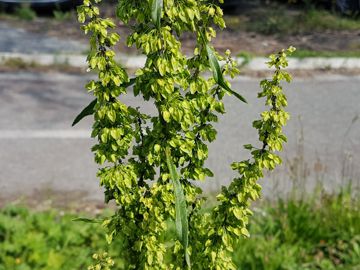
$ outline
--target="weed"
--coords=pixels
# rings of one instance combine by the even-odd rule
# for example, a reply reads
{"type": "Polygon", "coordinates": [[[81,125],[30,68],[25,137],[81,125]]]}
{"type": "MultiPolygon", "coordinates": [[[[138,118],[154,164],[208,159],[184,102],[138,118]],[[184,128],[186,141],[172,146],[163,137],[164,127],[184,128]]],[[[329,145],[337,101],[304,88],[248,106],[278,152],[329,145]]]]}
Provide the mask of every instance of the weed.
{"type": "Polygon", "coordinates": [[[242,58],[242,62],[240,64],[240,68],[241,68],[249,64],[250,63],[254,56],[252,53],[246,51],[242,51],[238,53],[237,56],[238,57],[242,58]]]}
{"type": "Polygon", "coordinates": [[[268,202],[269,206],[262,213],[255,209],[255,220],[251,226],[252,238],[239,241],[235,254],[235,259],[239,269],[269,270],[276,269],[353,269],[360,264],[359,248],[360,244],[360,200],[353,198],[350,187],[344,189],[337,195],[332,195],[321,193],[316,193],[301,200],[291,199],[287,201],[280,200],[275,204],[268,202]]]}
{"type": "Polygon", "coordinates": [[[324,10],[312,10],[302,13],[298,18],[298,22],[301,26],[301,22],[303,22],[302,26],[304,31],[313,30],[356,30],[360,29],[360,20],[353,19],[336,15],[324,10]]]}
{"type": "Polygon", "coordinates": [[[72,13],[70,12],[64,12],[60,10],[54,10],[53,13],[53,17],[57,20],[59,21],[63,21],[70,20],[72,16],[72,13]]]}
{"type": "MultiPolygon", "coordinates": [[[[287,9],[282,5],[271,5],[263,9],[256,9],[249,12],[248,17],[251,19],[241,19],[242,28],[247,30],[269,35],[276,34],[281,35],[311,32],[329,30],[335,31],[344,30],[356,30],[360,29],[360,20],[344,16],[324,10],[319,9],[291,10],[287,9]]],[[[239,22],[233,19],[230,16],[225,19],[230,22],[230,26],[240,24],[240,20],[239,22]]]]}
{"type": "Polygon", "coordinates": [[[297,58],[316,57],[324,57],[328,58],[335,57],[354,57],[359,58],[360,56],[360,51],[315,51],[303,49],[299,49],[291,56],[297,58]]]}
{"type": "Polygon", "coordinates": [[[34,62],[27,62],[20,58],[16,57],[14,58],[10,58],[5,60],[2,64],[4,66],[5,66],[10,69],[18,69],[20,70],[29,69],[35,68],[39,65],[34,62]]]}
{"type": "Polygon", "coordinates": [[[295,22],[293,17],[288,17],[284,9],[282,8],[278,8],[274,9],[270,8],[263,12],[262,12],[256,16],[261,16],[262,19],[260,21],[259,19],[249,20],[246,26],[246,30],[257,32],[268,35],[275,34],[284,34],[289,32],[293,29],[295,22]]]}
{"type": "Polygon", "coordinates": [[[15,14],[19,19],[30,21],[35,19],[37,15],[35,11],[31,9],[29,5],[25,5],[25,4],[17,8],[16,7],[15,14]]]}
{"type": "Polygon", "coordinates": [[[61,212],[50,211],[41,213],[32,212],[25,208],[21,207],[8,206],[0,211],[0,270],[11,269],[83,269],[90,263],[88,259],[92,253],[92,246],[102,249],[106,247],[106,243],[99,230],[95,231],[94,225],[82,224],[72,222],[72,216],[61,212]],[[76,256],[77,260],[72,259],[76,256]]]}
{"type": "MultiPolygon", "coordinates": [[[[355,269],[360,263],[360,199],[353,194],[349,185],[340,191],[337,195],[325,193],[321,190],[304,198],[273,201],[263,201],[259,208],[253,208],[254,219],[250,227],[251,238],[247,239],[240,239],[234,249],[234,260],[239,269],[259,270],[296,269],[355,269]]],[[[50,210],[43,212],[36,212],[24,207],[10,205],[0,210],[0,270],[11,269],[17,270],[24,269],[38,270],[43,269],[85,269],[91,262],[91,253],[95,250],[99,252],[108,250],[110,256],[115,258],[115,269],[124,269],[123,262],[118,253],[124,242],[116,236],[111,246],[107,246],[103,229],[96,224],[73,222],[74,215],[60,211],[50,210]]],[[[169,223],[169,230],[163,238],[171,241],[176,233],[174,224],[169,223]]]]}

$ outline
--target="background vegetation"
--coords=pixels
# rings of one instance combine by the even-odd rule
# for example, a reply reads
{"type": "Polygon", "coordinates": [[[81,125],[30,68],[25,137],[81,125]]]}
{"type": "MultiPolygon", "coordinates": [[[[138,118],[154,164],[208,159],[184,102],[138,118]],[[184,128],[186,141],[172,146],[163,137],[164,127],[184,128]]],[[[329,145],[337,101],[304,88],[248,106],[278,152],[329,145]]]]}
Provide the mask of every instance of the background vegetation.
{"type": "MultiPolygon", "coordinates": [[[[239,269],[251,269],[255,270],[267,269],[271,270],[280,269],[351,269],[356,270],[360,264],[360,199],[352,194],[349,188],[336,195],[331,195],[319,191],[309,198],[281,200],[274,202],[263,201],[258,207],[253,208],[255,214],[250,227],[251,239],[239,239],[234,254],[234,259],[239,269]]],[[[107,246],[103,230],[97,224],[93,224],[71,221],[80,214],[72,214],[58,210],[50,210],[43,212],[35,212],[25,207],[14,205],[10,205],[0,210],[0,269],[28,270],[63,269],[71,270],[84,269],[91,263],[91,254],[95,251],[101,252],[106,250],[115,260],[115,269],[122,269],[122,261],[116,255],[122,244],[121,239],[115,239],[111,246],[107,246]]],[[[168,239],[174,235],[166,235],[168,239]]]]}
{"type": "Polygon", "coordinates": [[[240,8],[236,11],[236,14],[228,14],[225,18],[228,27],[234,30],[251,31],[267,35],[283,35],[308,33],[327,30],[330,31],[352,31],[360,29],[360,19],[355,16],[351,16],[347,15],[321,7],[311,6],[307,8],[296,6],[286,5],[272,1],[274,2],[267,5],[256,5],[240,8]]]}

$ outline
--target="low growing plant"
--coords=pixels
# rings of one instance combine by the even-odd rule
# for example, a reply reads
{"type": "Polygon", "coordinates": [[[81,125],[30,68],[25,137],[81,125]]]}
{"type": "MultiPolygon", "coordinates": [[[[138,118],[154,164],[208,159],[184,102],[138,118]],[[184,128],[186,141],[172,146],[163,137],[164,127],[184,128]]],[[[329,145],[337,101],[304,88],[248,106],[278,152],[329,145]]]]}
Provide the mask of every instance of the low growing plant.
{"type": "MultiPolygon", "coordinates": [[[[137,70],[134,78],[129,78],[127,72],[115,60],[114,48],[120,37],[115,31],[116,25],[112,20],[101,18],[99,9],[96,5],[101,0],[84,0],[83,5],[78,8],[78,19],[83,24],[82,28],[90,37],[91,50],[88,56],[89,69],[98,72],[98,79],[90,81],[85,87],[96,97],[75,120],[74,125],[86,115],[94,114],[93,136],[99,140],[92,149],[95,154],[95,160],[101,167],[98,172],[100,183],[105,189],[105,202],[114,200],[118,206],[115,214],[101,223],[108,230],[107,239],[110,243],[115,236],[123,239],[123,245],[118,255],[125,259],[125,269],[236,269],[231,256],[236,240],[240,237],[249,237],[247,226],[251,215],[250,202],[259,198],[261,187],[256,181],[263,176],[263,169],[273,170],[282,161],[276,152],[281,150],[286,139],[281,130],[290,116],[284,110],[287,104],[280,82],[284,80],[290,82],[291,76],[281,69],[289,65],[285,57],[295,51],[292,47],[270,57],[269,66],[276,68],[272,78],[261,82],[262,91],[258,94],[269,107],[252,125],[258,130],[260,145],[244,145],[250,152],[250,158],[230,165],[239,174],[228,187],[223,187],[217,198],[218,204],[209,212],[201,211],[205,198],[201,197],[202,191],[195,183],[213,175],[212,171],[204,165],[208,155],[208,144],[216,139],[216,131],[213,125],[218,119],[218,115],[225,113],[223,97],[231,94],[241,102],[246,102],[243,96],[233,90],[224,75],[235,77],[238,73],[237,65],[232,59],[228,50],[223,57],[211,46],[211,40],[217,35],[213,25],[225,28],[222,11],[214,2],[189,0],[119,0],[117,7],[117,17],[133,30],[126,40],[129,46],[135,45],[147,58],[145,66],[137,70]],[[153,103],[157,111],[157,115],[144,114],[141,109],[128,106],[121,101],[132,84],[135,97],[153,103]],[[186,32],[192,33],[197,40],[193,55],[188,57],[182,53],[180,38],[186,32]],[[176,230],[176,239],[166,239],[165,235],[173,223],[176,230]],[[211,77],[205,76],[208,71],[213,72],[211,77]],[[224,61],[224,66],[220,66],[219,61],[224,61]]],[[[100,261],[89,269],[109,269],[113,262],[104,256],[94,255],[100,261]]]]}
{"type": "MultiPolygon", "coordinates": [[[[323,192],[308,193],[303,200],[292,198],[284,201],[280,200],[270,201],[263,200],[253,209],[254,213],[249,229],[252,237],[248,239],[241,238],[236,241],[232,258],[238,269],[259,270],[300,269],[316,269],[320,270],[357,269],[360,264],[360,198],[354,187],[342,190],[339,194],[330,194],[323,192]]],[[[57,209],[38,211],[16,205],[8,205],[0,209],[0,270],[54,270],[59,269],[84,270],[92,261],[91,254],[95,249],[100,253],[94,256],[97,261],[111,265],[113,261],[106,258],[112,256],[114,261],[113,270],[127,269],[122,265],[126,258],[118,257],[119,251],[123,249],[122,239],[116,237],[109,247],[103,236],[103,228],[93,223],[73,223],[74,213],[57,209]],[[103,254],[106,249],[108,254],[103,254]]],[[[174,230],[169,230],[164,237],[165,241],[171,240],[175,234],[174,230]]],[[[107,215],[107,211],[96,219],[107,215]]]]}
{"type": "Polygon", "coordinates": [[[30,6],[26,4],[22,4],[21,6],[15,9],[15,15],[19,18],[23,20],[31,21],[35,19],[37,16],[36,12],[32,9],[31,8],[30,6]]]}

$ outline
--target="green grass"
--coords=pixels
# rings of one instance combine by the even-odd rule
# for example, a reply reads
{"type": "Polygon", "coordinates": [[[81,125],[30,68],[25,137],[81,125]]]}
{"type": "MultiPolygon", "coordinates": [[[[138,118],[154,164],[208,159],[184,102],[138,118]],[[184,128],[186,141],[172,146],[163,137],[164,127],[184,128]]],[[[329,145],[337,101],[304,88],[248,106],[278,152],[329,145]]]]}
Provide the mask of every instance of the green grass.
{"type": "Polygon", "coordinates": [[[0,215],[0,270],[33,270],[42,269],[46,270],[65,269],[85,269],[91,262],[91,256],[94,251],[107,248],[101,232],[96,224],[85,224],[77,222],[71,222],[74,216],[54,211],[40,212],[42,213],[33,212],[26,208],[15,206],[9,206],[1,210],[0,215]]]}
{"type": "MultiPolygon", "coordinates": [[[[354,58],[360,58],[360,50],[352,51],[318,51],[302,49],[297,48],[295,52],[290,56],[294,58],[299,58],[301,59],[311,57],[316,57],[331,58],[335,57],[354,58]]],[[[241,66],[244,66],[248,64],[255,57],[266,57],[266,55],[256,54],[246,51],[241,51],[235,55],[239,57],[243,58],[243,63],[242,61],[241,66]]]]}
{"type": "Polygon", "coordinates": [[[67,21],[71,19],[72,19],[72,13],[70,12],[64,12],[60,10],[54,10],[53,12],[53,16],[55,20],[60,21],[67,21]]]}
{"type": "Polygon", "coordinates": [[[303,10],[291,10],[282,5],[271,5],[264,8],[258,8],[253,10],[249,10],[246,15],[238,16],[225,16],[225,20],[229,29],[236,30],[244,30],[251,31],[267,35],[283,35],[314,32],[315,31],[324,31],[328,30],[332,31],[349,30],[351,31],[360,29],[360,19],[347,17],[324,10],[319,9],[303,10]]]}
{"type": "Polygon", "coordinates": [[[299,16],[298,23],[304,22],[303,23],[304,30],[312,30],[310,29],[319,30],[358,30],[360,27],[360,19],[354,19],[346,17],[342,17],[339,15],[333,14],[327,11],[323,10],[311,10],[306,12],[299,16]]]}
{"type": "Polygon", "coordinates": [[[299,58],[316,57],[323,57],[327,58],[336,57],[349,57],[360,58],[360,50],[356,51],[316,51],[300,49],[297,49],[293,54],[291,57],[299,58]]]}
{"type": "Polygon", "coordinates": [[[337,196],[324,195],[319,199],[314,198],[300,201],[292,200],[286,202],[281,200],[274,206],[265,208],[265,212],[257,211],[251,226],[252,238],[239,241],[239,248],[236,252],[235,257],[240,269],[252,269],[256,270],[267,269],[322,269],[326,270],[337,269],[359,269],[360,261],[360,199],[352,199],[349,192],[344,192],[337,196]]]}
{"type": "Polygon", "coordinates": [[[30,21],[34,20],[37,16],[36,12],[27,5],[21,5],[20,7],[16,8],[15,12],[15,16],[23,20],[30,21]]]}
{"type": "MultiPolygon", "coordinates": [[[[305,200],[280,200],[275,203],[264,202],[254,209],[255,214],[251,221],[250,231],[252,235],[250,239],[240,239],[234,253],[234,257],[239,269],[259,270],[300,269],[322,269],[326,270],[339,269],[359,269],[360,261],[360,200],[349,192],[343,192],[336,196],[321,194],[305,200]]],[[[121,250],[122,240],[114,239],[113,245],[107,246],[101,227],[97,224],[73,222],[74,215],[53,210],[44,212],[35,212],[23,207],[10,205],[0,210],[0,270],[48,270],[64,269],[69,270],[86,269],[87,265],[91,264],[91,254],[107,250],[110,256],[115,259],[115,269],[122,269],[121,250]]],[[[170,235],[165,239],[171,239],[170,235]]]]}
{"type": "Polygon", "coordinates": [[[245,66],[249,64],[254,57],[254,54],[251,53],[246,51],[242,51],[238,52],[236,56],[242,58],[243,60],[241,64],[240,62],[240,68],[245,66]]]}

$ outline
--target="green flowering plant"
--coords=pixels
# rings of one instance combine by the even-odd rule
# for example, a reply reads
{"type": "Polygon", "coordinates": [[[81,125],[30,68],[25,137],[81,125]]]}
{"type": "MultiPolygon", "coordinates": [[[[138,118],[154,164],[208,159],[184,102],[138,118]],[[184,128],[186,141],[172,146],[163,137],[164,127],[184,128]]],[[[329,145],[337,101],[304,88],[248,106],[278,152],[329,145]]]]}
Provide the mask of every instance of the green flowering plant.
{"type": "MultiPolygon", "coordinates": [[[[212,171],[204,166],[208,153],[208,143],[215,141],[217,132],[213,125],[218,119],[218,115],[226,113],[222,98],[227,94],[245,102],[245,98],[231,88],[226,76],[233,78],[238,74],[237,64],[231,57],[228,50],[223,57],[211,45],[211,41],[216,35],[214,25],[221,29],[225,27],[221,8],[212,1],[198,0],[118,0],[116,12],[117,18],[133,30],[127,39],[128,46],[134,46],[147,57],[145,65],[136,71],[134,78],[129,78],[127,72],[115,59],[114,49],[120,38],[116,31],[116,24],[110,19],[101,18],[98,6],[99,0],[86,0],[78,8],[78,18],[85,33],[90,35],[90,52],[87,59],[90,70],[97,72],[98,78],[89,82],[85,88],[95,96],[95,100],[88,105],[75,120],[74,125],[87,115],[94,115],[92,137],[97,138],[97,143],[92,149],[95,155],[95,160],[101,167],[97,174],[104,189],[106,202],[114,200],[117,206],[116,213],[103,221],[109,243],[115,237],[123,238],[123,247],[119,254],[125,262],[125,269],[237,269],[230,258],[236,238],[249,236],[247,225],[251,215],[250,202],[259,198],[261,187],[256,181],[262,177],[264,169],[272,170],[282,161],[276,153],[281,150],[286,138],[281,131],[289,117],[284,109],[288,103],[280,85],[281,80],[291,81],[290,75],[282,69],[289,65],[285,57],[295,51],[292,47],[270,57],[269,66],[276,68],[272,79],[262,81],[259,97],[264,98],[270,109],[262,113],[259,120],[254,121],[253,125],[258,131],[261,148],[248,144],[244,147],[250,150],[253,158],[230,165],[240,174],[228,187],[223,187],[217,198],[218,204],[209,212],[201,211],[204,199],[201,195],[202,191],[194,182],[213,176],[212,171]],[[135,97],[154,104],[158,115],[147,115],[139,109],[128,106],[122,102],[122,96],[128,94],[130,85],[135,97]],[[187,56],[182,53],[180,38],[186,32],[192,33],[196,39],[193,56],[187,56]],[[172,220],[176,229],[176,237],[171,241],[165,241],[164,236],[171,225],[172,220]],[[211,77],[205,76],[208,71],[213,72],[211,77]]],[[[92,269],[108,269],[112,264],[112,260],[104,257],[92,269]]]]}

